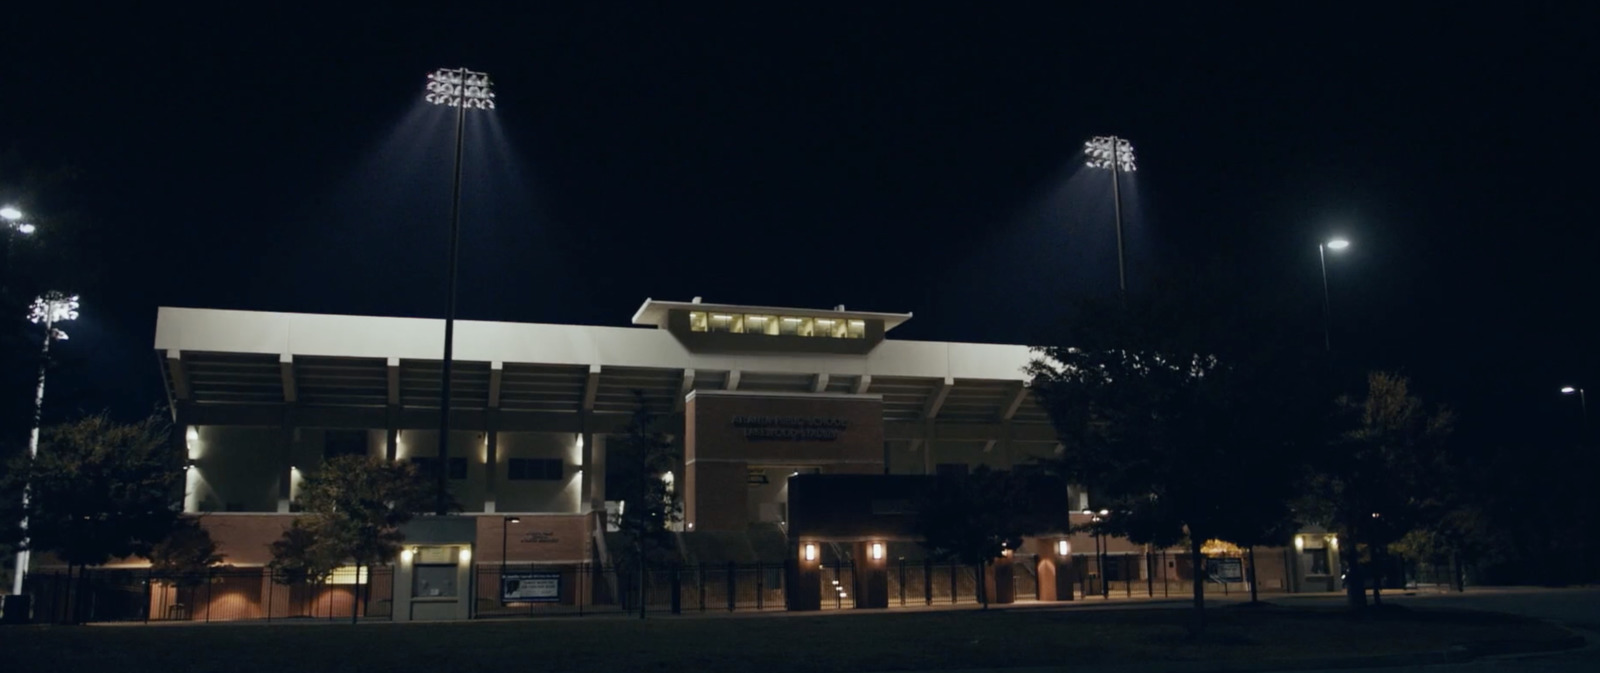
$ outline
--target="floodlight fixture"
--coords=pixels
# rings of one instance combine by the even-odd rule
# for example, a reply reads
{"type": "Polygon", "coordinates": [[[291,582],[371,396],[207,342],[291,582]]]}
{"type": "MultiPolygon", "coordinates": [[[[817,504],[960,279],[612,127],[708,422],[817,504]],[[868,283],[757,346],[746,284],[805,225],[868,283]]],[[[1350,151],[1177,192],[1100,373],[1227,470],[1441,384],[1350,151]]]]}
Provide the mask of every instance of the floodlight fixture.
{"type": "Polygon", "coordinates": [[[1325,245],[1329,250],[1338,251],[1343,250],[1349,247],[1350,243],[1348,240],[1340,238],[1335,238],[1326,242],[1325,245]]]}
{"type": "Polygon", "coordinates": [[[452,69],[442,68],[428,75],[427,92],[424,97],[425,101],[433,104],[470,109],[494,109],[494,95],[488,73],[471,71],[465,68],[452,69]]]}
{"type": "Polygon", "coordinates": [[[1133,149],[1130,142],[1126,139],[1115,136],[1095,136],[1084,143],[1084,152],[1086,156],[1086,164],[1089,168],[1102,169],[1112,169],[1122,172],[1135,172],[1136,168],[1133,149]]]}
{"type": "Polygon", "coordinates": [[[1579,390],[1573,386],[1565,386],[1560,389],[1560,393],[1567,394],[1574,394],[1579,390]]]}
{"type": "Polygon", "coordinates": [[[47,339],[66,340],[68,336],[55,326],[56,323],[75,320],[79,317],[79,295],[67,295],[57,292],[51,292],[37,298],[30,308],[29,321],[35,324],[44,324],[48,332],[47,339]]]}
{"type": "Polygon", "coordinates": [[[21,211],[13,206],[8,205],[0,208],[0,217],[7,220],[14,221],[21,219],[23,215],[21,211]]]}

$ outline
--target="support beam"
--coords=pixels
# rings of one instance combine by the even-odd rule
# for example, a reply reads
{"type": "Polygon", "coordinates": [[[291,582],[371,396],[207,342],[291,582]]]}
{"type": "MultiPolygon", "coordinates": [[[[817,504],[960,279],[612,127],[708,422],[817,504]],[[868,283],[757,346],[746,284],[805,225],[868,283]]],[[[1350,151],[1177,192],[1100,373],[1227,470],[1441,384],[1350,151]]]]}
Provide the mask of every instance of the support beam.
{"type": "Polygon", "coordinates": [[[852,392],[858,395],[866,393],[870,386],[872,378],[870,375],[862,374],[856,381],[852,392]]]}
{"type": "Polygon", "coordinates": [[[991,453],[998,442],[998,440],[991,439],[985,441],[983,452],[986,454],[991,453]]]}
{"type": "Polygon", "coordinates": [[[392,357],[387,359],[387,400],[389,405],[400,405],[400,359],[392,357]]]}
{"type": "Polygon", "coordinates": [[[499,361],[491,361],[488,396],[488,409],[498,409],[500,406],[500,400],[501,386],[503,371],[503,362],[499,361]]]}
{"type": "Polygon", "coordinates": [[[924,410],[923,418],[931,420],[936,418],[949,393],[950,389],[953,387],[954,381],[952,377],[945,377],[933,391],[924,410]]]}
{"type": "Polygon", "coordinates": [[[737,370],[728,371],[725,387],[726,390],[737,390],[739,385],[741,372],[737,370]]]}
{"type": "Polygon", "coordinates": [[[825,373],[819,373],[815,375],[811,392],[814,393],[821,393],[827,390],[829,382],[829,374],[825,373]]]}
{"type": "Polygon", "coordinates": [[[173,393],[176,399],[181,402],[188,402],[191,398],[191,391],[185,367],[181,358],[181,350],[168,350],[167,355],[167,365],[172,383],[173,393]]]}
{"type": "Polygon", "coordinates": [[[1003,421],[1008,421],[1012,420],[1019,408],[1026,400],[1030,392],[1028,388],[1025,384],[1019,383],[1011,394],[1010,400],[1002,410],[1002,412],[998,420],[1003,421]]]}
{"type": "Polygon", "coordinates": [[[679,392],[674,401],[673,412],[679,412],[683,411],[687,395],[694,388],[695,376],[695,369],[683,369],[679,392]]]}
{"type": "Polygon", "coordinates": [[[585,412],[593,411],[597,394],[601,370],[601,366],[596,364],[591,364],[589,367],[584,390],[581,409],[585,412]]]}
{"type": "Polygon", "coordinates": [[[293,403],[297,401],[297,389],[294,369],[293,358],[292,354],[280,354],[279,362],[284,402],[293,403]]]}

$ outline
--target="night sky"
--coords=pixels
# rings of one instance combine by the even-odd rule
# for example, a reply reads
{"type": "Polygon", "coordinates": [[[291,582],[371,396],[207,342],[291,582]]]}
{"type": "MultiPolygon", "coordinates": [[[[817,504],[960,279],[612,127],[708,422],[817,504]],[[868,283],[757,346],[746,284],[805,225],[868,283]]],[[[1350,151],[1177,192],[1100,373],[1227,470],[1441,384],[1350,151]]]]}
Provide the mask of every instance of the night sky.
{"type": "MultiPolygon", "coordinates": [[[[1237,266],[1247,282],[1303,293],[1309,317],[1319,315],[1318,239],[1344,234],[1354,246],[1328,263],[1338,349],[1346,357],[1411,373],[1429,394],[1459,407],[1483,432],[1577,424],[1577,402],[1555,392],[1564,382],[1600,388],[1592,261],[1599,245],[1590,185],[1597,150],[1592,9],[1542,9],[1532,2],[1481,14],[1346,3],[1217,9],[1136,8],[1099,16],[1026,5],[975,9],[929,3],[874,3],[868,9],[753,3],[744,12],[626,7],[551,10],[506,6],[248,11],[217,3],[179,14],[35,2],[8,10],[0,60],[0,197],[25,207],[42,228],[72,232],[76,269],[51,271],[83,293],[84,319],[71,327],[51,393],[52,416],[102,408],[136,416],[163,398],[152,347],[156,306],[443,317],[452,115],[420,101],[428,71],[463,65],[492,74],[499,109],[469,119],[466,149],[460,317],[469,319],[623,325],[644,298],[915,312],[894,338],[1025,343],[1077,296],[1115,289],[1116,259],[1107,174],[1081,169],[1083,140],[1112,133],[1131,139],[1140,164],[1125,190],[1131,285],[1207,261],[1237,266]],[[35,180],[69,170],[72,180],[35,180]]],[[[3,398],[11,409],[32,390],[13,366],[3,398]]],[[[29,245],[61,252],[69,235],[45,232],[29,245]]],[[[12,257],[48,254],[14,245],[12,257]]]]}

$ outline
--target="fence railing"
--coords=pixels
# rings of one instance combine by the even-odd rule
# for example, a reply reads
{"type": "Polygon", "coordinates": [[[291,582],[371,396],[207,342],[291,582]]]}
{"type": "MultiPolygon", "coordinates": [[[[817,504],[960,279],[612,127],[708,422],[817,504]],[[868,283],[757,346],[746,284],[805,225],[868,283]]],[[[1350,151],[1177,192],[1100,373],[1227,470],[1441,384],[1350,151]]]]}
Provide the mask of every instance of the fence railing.
{"type": "MultiPolygon", "coordinates": [[[[360,620],[390,620],[394,610],[394,568],[380,566],[338,576],[326,583],[280,583],[264,568],[215,568],[203,576],[169,577],[143,569],[90,569],[73,573],[38,571],[29,574],[27,590],[33,597],[34,620],[41,622],[360,620]]],[[[792,568],[784,562],[690,564],[648,568],[642,578],[636,569],[594,564],[474,564],[470,571],[473,618],[492,618],[634,612],[667,613],[787,610],[792,568]],[[536,577],[543,584],[536,595],[508,590],[507,581],[536,577]]],[[[1185,556],[1155,553],[1105,556],[1075,555],[1071,570],[1079,598],[1187,595],[1192,571],[1185,556]]],[[[958,564],[898,559],[887,562],[888,608],[973,604],[981,600],[981,574],[977,568],[958,564]]],[[[823,611],[854,608],[864,580],[851,561],[837,560],[822,564],[819,603],[823,611]]],[[[1037,558],[1017,557],[1012,563],[1012,584],[1015,598],[1027,601],[1038,596],[1037,558]]],[[[1227,593],[1248,591],[1244,582],[1211,582],[1208,591],[1227,593]]]]}

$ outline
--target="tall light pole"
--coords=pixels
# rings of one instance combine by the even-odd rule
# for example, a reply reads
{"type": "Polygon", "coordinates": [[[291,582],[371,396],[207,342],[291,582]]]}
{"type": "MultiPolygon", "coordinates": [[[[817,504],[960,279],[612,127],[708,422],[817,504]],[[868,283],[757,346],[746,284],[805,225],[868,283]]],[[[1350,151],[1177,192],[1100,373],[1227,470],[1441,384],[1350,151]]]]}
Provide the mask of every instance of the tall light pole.
{"type": "MultiPolygon", "coordinates": [[[[29,446],[30,461],[37,456],[49,350],[52,342],[67,339],[66,333],[56,327],[57,323],[78,319],[79,299],[77,295],[68,296],[57,292],[51,292],[39,298],[32,304],[29,318],[31,322],[45,326],[29,446]]],[[[21,594],[31,554],[25,549],[18,552],[12,594],[21,594]]],[[[29,503],[30,489],[25,485],[23,497],[23,506],[25,511],[29,503]]],[[[27,518],[25,514],[21,524],[26,547],[27,518]]]]}
{"type": "Polygon", "coordinates": [[[1336,252],[1341,251],[1349,247],[1349,241],[1341,238],[1335,238],[1319,243],[1318,249],[1322,283],[1324,292],[1323,302],[1324,316],[1325,350],[1331,353],[1331,306],[1326,269],[1326,254],[1329,250],[1336,252]]]}
{"type": "Polygon", "coordinates": [[[1584,424],[1585,432],[1588,428],[1588,422],[1586,400],[1585,392],[1583,388],[1568,385],[1561,388],[1560,392],[1567,395],[1577,394],[1580,400],[1580,407],[1584,424]]]}
{"type": "Polygon", "coordinates": [[[450,228],[448,287],[448,301],[443,352],[437,473],[436,515],[448,514],[448,453],[453,343],[453,325],[456,312],[460,198],[461,186],[464,120],[467,109],[494,110],[493,95],[488,74],[462,68],[437,70],[428,76],[427,92],[424,97],[427,102],[456,108],[456,131],[450,228]]]}
{"type": "Polygon", "coordinates": [[[1125,297],[1126,288],[1122,215],[1121,213],[1119,175],[1124,172],[1134,172],[1136,168],[1132,147],[1128,140],[1115,136],[1096,136],[1085,142],[1084,149],[1088,168],[1110,170],[1112,175],[1112,192],[1116,230],[1118,258],[1119,293],[1125,297]]]}

